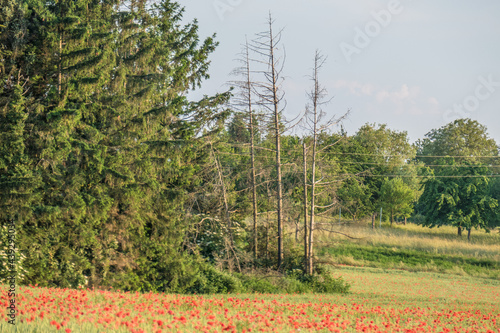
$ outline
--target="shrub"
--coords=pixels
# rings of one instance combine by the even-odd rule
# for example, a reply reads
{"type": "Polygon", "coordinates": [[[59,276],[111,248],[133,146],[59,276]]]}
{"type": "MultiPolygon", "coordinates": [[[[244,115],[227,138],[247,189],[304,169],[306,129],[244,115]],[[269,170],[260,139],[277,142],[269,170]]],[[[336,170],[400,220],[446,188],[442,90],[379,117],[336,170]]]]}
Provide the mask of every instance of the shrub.
{"type": "Polygon", "coordinates": [[[313,276],[313,280],[312,285],[314,292],[321,293],[348,293],[350,288],[350,284],[345,281],[342,277],[334,278],[329,272],[325,272],[318,275],[313,276]]]}
{"type": "Polygon", "coordinates": [[[279,288],[274,284],[264,277],[253,276],[242,274],[237,274],[238,277],[242,282],[245,292],[252,293],[257,293],[270,294],[279,292],[279,288]]]}
{"type": "Polygon", "coordinates": [[[302,286],[297,286],[297,290],[292,292],[299,292],[299,293],[308,291],[318,293],[348,293],[351,285],[340,277],[338,278],[334,278],[329,270],[321,266],[317,266],[316,270],[314,275],[305,275],[298,271],[295,271],[290,274],[288,278],[293,279],[300,282],[302,286]]]}
{"type": "Polygon", "coordinates": [[[209,264],[204,264],[198,274],[197,279],[193,286],[185,290],[189,293],[206,294],[229,293],[241,292],[243,288],[242,282],[238,278],[228,273],[217,270],[216,268],[209,264]]]}

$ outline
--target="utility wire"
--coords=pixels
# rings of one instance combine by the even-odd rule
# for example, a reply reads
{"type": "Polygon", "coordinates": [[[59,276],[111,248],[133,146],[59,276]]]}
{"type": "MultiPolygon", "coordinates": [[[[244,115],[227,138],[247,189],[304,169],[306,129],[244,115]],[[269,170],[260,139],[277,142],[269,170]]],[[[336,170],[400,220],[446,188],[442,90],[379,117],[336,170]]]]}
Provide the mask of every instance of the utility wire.
{"type": "MultiPolygon", "coordinates": [[[[381,157],[385,158],[390,157],[407,157],[403,155],[385,154],[361,153],[336,152],[322,152],[322,154],[337,155],[347,155],[368,156],[381,157]]],[[[416,155],[413,157],[418,158],[422,157],[425,158],[500,158],[500,155],[486,156],[471,156],[449,155],[416,155]]],[[[249,144],[232,143],[228,143],[224,142],[223,144],[233,147],[249,147],[249,144]]],[[[286,151],[297,152],[302,152],[302,149],[289,149],[286,151]]],[[[273,150],[268,148],[257,148],[262,149],[273,150]]]]}
{"type": "Polygon", "coordinates": [[[428,176],[418,175],[414,176],[410,175],[362,175],[358,177],[385,177],[392,178],[396,177],[405,178],[484,178],[482,177],[491,178],[496,178],[500,177],[500,175],[466,175],[458,176],[460,175],[440,176],[441,175],[435,176],[430,175],[428,176]]]}
{"type": "MultiPolygon", "coordinates": [[[[377,162],[372,162],[350,161],[334,161],[335,164],[371,165],[376,165],[392,167],[420,166],[419,165],[401,164],[396,164],[377,162]]],[[[463,168],[477,168],[481,167],[496,168],[500,168],[500,165],[437,165],[435,164],[431,165],[423,164],[422,167],[440,167],[463,168]]],[[[220,154],[226,155],[243,156],[247,157],[250,155],[243,153],[238,153],[226,152],[218,150],[216,151],[220,154]]],[[[258,156],[258,158],[274,159],[274,156],[258,156]]],[[[381,157],[386,157],[389,155],[381,156],[381,157]]],[[[374,156],[379,156],[381,155],[371,155],[374,156]]],[[[396,156],[395,154],[391,156],[396,156]]]]}

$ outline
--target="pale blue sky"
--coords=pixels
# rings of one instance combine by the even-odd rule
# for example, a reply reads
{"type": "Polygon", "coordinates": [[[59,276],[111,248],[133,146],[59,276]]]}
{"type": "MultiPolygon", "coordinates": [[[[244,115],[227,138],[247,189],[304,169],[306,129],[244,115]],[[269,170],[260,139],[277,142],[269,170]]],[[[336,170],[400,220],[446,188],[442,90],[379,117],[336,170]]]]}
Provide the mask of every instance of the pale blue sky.
{"type": "Polygon", "coordinates": [[[185,20],[198,19],[202,38],[216,33],[220,45],[212,55],[211,77],[194,96],[224,91],[226,82],[232,79],[229,74],[237,64],[234,60],[245,40],[266,29],[266,19],[270,10],[273,15],[276,28],[283,28],[283,42],[287,56],[284,70],[286,99],[288,104],[285,114],[289,119],[303,110],[310,84],[307,77],[310,73],[315,49],[321,50],[328,58],[321,76],[322,83],[334,98],[324,109],[329,115],[342,114],[350,107],[351,115],[343,124],[350,135],[365,123],[387,123],[391,129],[407,131],[412,141],[423,137],[430,129],[438,128],[455,119],[465,116],[475,119],[488,127],[489,134],[500,144],[500,36],[500,0],[465,1],[461,0],[282,0],[180,0],[180,4],[186,8],[185,20]],[[379,14],[378,22],[375,13],[379,14]]]}

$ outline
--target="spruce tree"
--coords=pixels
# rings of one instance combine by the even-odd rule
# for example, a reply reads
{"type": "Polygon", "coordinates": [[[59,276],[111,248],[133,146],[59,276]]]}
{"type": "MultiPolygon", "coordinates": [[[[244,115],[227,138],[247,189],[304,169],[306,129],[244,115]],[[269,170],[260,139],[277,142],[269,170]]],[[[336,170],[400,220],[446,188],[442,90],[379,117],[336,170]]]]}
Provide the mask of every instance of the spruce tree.
{"type": "MultiPolygon", "coordinates": [[[[3,64],[14,64],[10,73],[21,73],[26,79],[21,96],[26,119],[21,122],[27,129],[23,137],[29,170],[41,179],[35,190],[37,200],[30,205],[31,217],[22,223],[23,242],[20,247],[26,252],[28,273],[24,282],[58,286],[105,285],[137,290],[181,290],[194,281],[193,259],[183,252],[184,231],[190,221],[183,218],[185,203],[198,184],[196,175],[208,156],[201,151],[201,130],[219,127],[225,115],[219,112],[219,106],[229,98],[227,94],[207,97],[197,102],[190,102],[186,97],[187,90],[196,88],[208,75],[208,56],[217,45],[211,36],[200,44],[196,22],[181,26],[183,10],[176,2],[163,1],[149,9],[144,2],[130,2],[125,7],[121,1],[94,2],[81,0],[49,2],[19,1],[24,22],[29,22],[23,50],[37,61],[36,66],[20,58],[2,36],[3,64]]],[[[2,97],[12,103],[13,91],[2,91],[2,97]]],[[[11,27],[18,21],[8,18],[3,25],[11,27]]],[[[4,83],[13,78],[2,71],[4,83]]]]}

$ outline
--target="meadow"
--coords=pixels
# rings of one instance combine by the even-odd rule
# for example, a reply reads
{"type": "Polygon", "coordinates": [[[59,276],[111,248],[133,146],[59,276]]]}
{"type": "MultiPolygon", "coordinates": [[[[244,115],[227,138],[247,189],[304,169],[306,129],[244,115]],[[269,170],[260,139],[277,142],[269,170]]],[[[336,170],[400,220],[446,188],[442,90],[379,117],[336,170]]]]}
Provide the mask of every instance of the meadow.
{"type": "MultiPolygon", "coordinates": [[[[54,289],[31,286],[19,287],[18,303],[17,332],[134,332],[307,332],[311,331],[338,332],[500,332],[500,281],[494,277],[498,267],[498,240],[500,236],[496,231],[489,234],[477,232],[470,243],[453,235],[454,229],[425,229],[412,225],[372,230],[364,224],[341,227],[343,231],[362,239],[355,241],[332,235],[319,235],[318,240],[331,243],[318,249],[320,259],[333,261],[339,248],[347,249],[343,258],[338,258],[332,269],[333,277],[341,277],[352,285],[349,294],[257,294],[180,295],[153,293],[145,294],[121,291],[54,289]],[[439,262],[452,262],[448,268],[438,272],[439,262]],[[432,255],[435,265],[422,265],[432,255]],[[473,262],[472,259],[490,264],[482,266],[473,262]],[[465,266],[480,267],[478,271],[469,269],[465,266]],[[369,249],[378,256],[367,256],[369,249]],[[342,263],[349,256],[352,262],[342,263]],[[412,256],[422,255],[413,262],[412,256]],[[365,250],[356,252],[357,247],[365,250]],[[391,253],[395,259],[391,261],[391,253]]],[[[1,285],[0,305],[5,309],[8,303],[5,285],[1,285]]],[[[15,332],[14,328],[4,320],[0,324],[0,332],[15,332]]]]}
{"type": "MultiPolygon", "coordinates": [[[[337,273],[352,283],[351,293],[346,295],[301,294],[287,295],[256,294],[195,296],[180,295],[127,293],[116,291],[52,289],[23,286],[20,290],[17,332],[244,332],[289,332],[310,331],[345,332],[500,332],[500,282],[489,279],[423,272],[418,273],[399,270],[386,270],[375,268],[342,267],[337,273]]],[[[0,332],[13,332],[13,327],[4,321],[0,325],[0,332]]],[[[2,307],[6,306],[6,296],[2,286],[2,307]]]]}
{"type": "Polygon", "coordinates": [[[500,279],[500,234],[498,228],[488,233],[481,230],[473,230],[470,243],[465,235],[458,237],[456,228],[446,226],[432,229],[409,223],[405,225],[395,225],[391,227],[385,222],[380,229],[377,221],[376,228],[372,230],[368,223],[360,223],[337,226],[333,230],[346,234],[357,239],[350,239],[341,234],[322,232],[317,235],[319,247],[318,253],[321,260],[333,264],[391,269],[392,268],[420,272],[420,271],[446,273],[467,276],[473,276],[500,279]]]}

